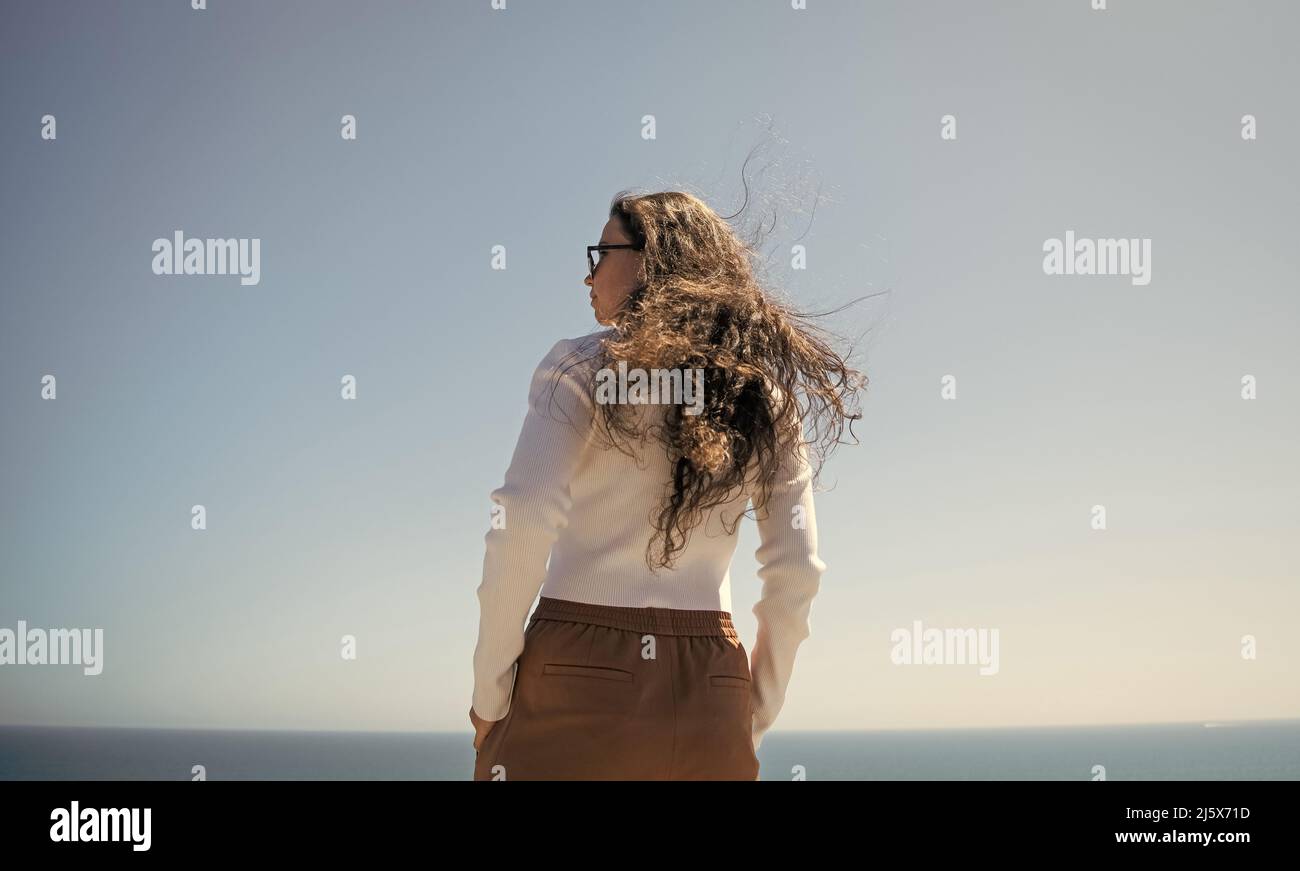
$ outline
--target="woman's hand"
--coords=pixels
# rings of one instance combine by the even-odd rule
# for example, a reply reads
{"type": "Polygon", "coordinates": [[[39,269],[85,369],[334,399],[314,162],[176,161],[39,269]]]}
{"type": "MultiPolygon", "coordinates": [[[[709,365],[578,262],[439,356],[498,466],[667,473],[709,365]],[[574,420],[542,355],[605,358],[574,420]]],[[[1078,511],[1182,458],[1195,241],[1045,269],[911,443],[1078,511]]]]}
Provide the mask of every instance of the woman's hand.
{"type": "Polygon", "coordinates": [[[476,751],[480,750],[483,742],[491,730],[500,720],[494,721],[488,721],[479,717],[471,706],[469,713],[470,719],[475,729],[475,736],[473,744],[476,751]]]}

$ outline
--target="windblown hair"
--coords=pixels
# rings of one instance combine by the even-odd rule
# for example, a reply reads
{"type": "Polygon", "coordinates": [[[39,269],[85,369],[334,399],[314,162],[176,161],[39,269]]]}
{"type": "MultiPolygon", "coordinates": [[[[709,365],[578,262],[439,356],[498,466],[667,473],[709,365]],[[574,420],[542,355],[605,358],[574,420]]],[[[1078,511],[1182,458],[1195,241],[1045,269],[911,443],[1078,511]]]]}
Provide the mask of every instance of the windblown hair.
{"type": "Polygon", "coordinates": [[[784,461],[794,451],[812,444],[816,482],[823,459],[840,442],[845,423],[856,419],[857,392],[868,380],[833,349],[826,333],[807,321],[810,317],[767,295],[756,280],[756,255],[721,217],[695,195],[675,191],[636,195],[625,190],[615,195],[609,211],[643,254],[644,282],[633,291],[612,320],[613,334],[602,340],[594,368],[614,367],[622,360],[630,368],[703,370],[703,407],[698,414],[685,414],[685,404],[667,404],[661,423],[646,423],[639,406],[599,402],[599,423],[611,445],[630,455],[619,438],[644,442],[652,435],[666,449],[673,468],[672,489],[661,505],[646,552],[648,568],[670,567],[689,541],[690,533],[714,507],[728,503],[749,485],[755,511],[765,509],[769,491],[784,461]],[[657,559],[651,552],[663,540],[657,559]],[[813,436],[804,441],[805,425],[813,436]]]}

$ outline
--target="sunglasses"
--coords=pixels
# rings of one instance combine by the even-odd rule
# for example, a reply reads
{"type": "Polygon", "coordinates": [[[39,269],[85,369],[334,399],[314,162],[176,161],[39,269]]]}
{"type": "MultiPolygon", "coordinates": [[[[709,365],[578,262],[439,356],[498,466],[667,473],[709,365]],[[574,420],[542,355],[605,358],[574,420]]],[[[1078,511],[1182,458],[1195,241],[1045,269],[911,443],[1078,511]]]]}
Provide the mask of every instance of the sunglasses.
{"type": "Polygon", "coordinates": [[[594,275],[597,267],[602,258],[601,257],[602,252],[617,249],[638,249],[638,245],[622,243],[624,244],[607,244],[589,245],[586,250],[589,267],[589,274],[594,280],[594,275]]]}

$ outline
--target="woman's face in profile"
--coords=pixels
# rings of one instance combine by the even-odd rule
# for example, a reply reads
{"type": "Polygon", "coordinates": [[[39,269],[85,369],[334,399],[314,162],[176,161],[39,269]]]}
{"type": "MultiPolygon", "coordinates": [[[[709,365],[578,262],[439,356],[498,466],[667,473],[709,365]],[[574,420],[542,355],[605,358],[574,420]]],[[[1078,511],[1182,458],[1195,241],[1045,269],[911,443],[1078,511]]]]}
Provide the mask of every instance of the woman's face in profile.
{"type": "MultiPolygon", "coordinates": [[[[596,321],[603,325],[608,325],[630,294],[642,279],[640,273],[642,252],[630,248],[597,252],[592,255],[598,257],[594,280],[589,274],[583,281],[591,290],[590,295],[596,321]]],[[[599,244],[626,244],[632,241],[625,234],[617,218],[610,218],[603,229],[599,244]]]]}

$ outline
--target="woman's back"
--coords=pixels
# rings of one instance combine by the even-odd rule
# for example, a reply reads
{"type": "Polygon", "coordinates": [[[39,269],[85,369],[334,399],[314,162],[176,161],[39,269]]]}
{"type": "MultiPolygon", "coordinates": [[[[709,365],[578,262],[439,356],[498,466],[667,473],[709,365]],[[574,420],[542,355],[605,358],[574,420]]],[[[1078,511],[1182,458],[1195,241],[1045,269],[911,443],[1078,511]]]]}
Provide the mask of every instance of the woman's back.
{"type": "Polygon", "coordinates": [[[807,316],[766,290],[759,278],[757,253],[709,205],[687,192],[616,194],[597,244],[587,246],[587,285],[595,321],[611,329],[556,343],[534,372],[522,431],[502,486],[492,491],[493,523],[486,540],[471,720],[476,729],[476,780],[512,769],[526,777],[648,777],[654,779],[753,779],[758,769],[756,750],[782,707],[798,647],[810,633],[809,614],[825,565],[819,558],[806,431],[833,446],[855,414],[856,393],[866,382],[807,316]],[[760,538],[755,640],[749,657],[732,623],[730,566],[742,521],[752,501],[760,538]],[[523,624],[540,592],[541,597],[526,630],[523,624]]]}
{"type": "MultiPolygon", "coordinates": [[[[753,494],[747,491],[708,511],[670,567],[651,572],[645,558],[655,513],[672,489],[673,468],[665,449],[654,437],[616,449],[597,437],[592,378],[600,339],[613,331],[608,330],[558,342],[534,371],[523,429],[502,486],[492,491],[495,518],[487,535],[483,579],[478,589],[483,618],[475,654],[474,710],[485,720],[499,720],[508,712],[514,664],[523,648],[523,622],[536,596],[610,606],[731,612],[729,567],[736,548],[739,520],[753,494]]],[[[818,557],[810,470],[804,451],[787,458],[770,488],[767,505],[757,512],[761,544],[756,553],[764,591],[754,610],[759,628],[752,657],[755,748],[781,708],[798,645],[809,633],[809,611],[825,565],[818,557]]],[[[664,405],[639,405],[632,413],[662,415],[664,405]]]]}
{"type": "MultiPolygon", "coordinates": [[[[645,562],[646,546],[653,528],[651,520],[671,488],[673,466],[663,445],[653,439],[625,446],[631,454],[599,444],[581,451],[568,480],[570,502],[566,520],[554,544],[541,593],[549,597],[616,606],[651,607],[731,611],[729,569],[737,542],[738,520],[748,505],[749,492],[740,492],[731,501],[708,512],[670,568],[660,567],[653,573],[645,562]]],[[[558,355],[584,354],[592,350],[590,340],[602,333],[558,343],[558,355]]],[[[646,404],[631,407],[632,413],[661,419],[667,406],[646,404]]],[[[579,408],[589,421],[590,413],[579,408]]]]}

